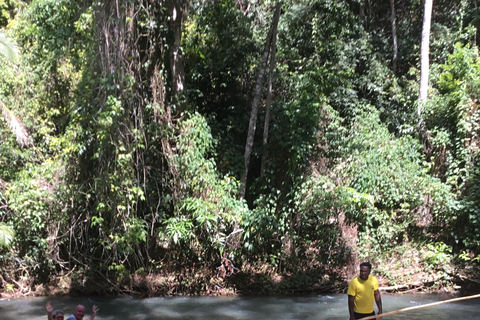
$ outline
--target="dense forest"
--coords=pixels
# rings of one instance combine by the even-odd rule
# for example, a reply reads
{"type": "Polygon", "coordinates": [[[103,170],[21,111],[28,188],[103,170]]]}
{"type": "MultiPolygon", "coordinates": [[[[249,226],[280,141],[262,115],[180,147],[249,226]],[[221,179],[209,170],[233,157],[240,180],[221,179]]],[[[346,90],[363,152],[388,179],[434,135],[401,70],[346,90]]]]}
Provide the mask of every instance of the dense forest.
{"type": "Polygon", "coordinates": [[[458,290],[480,284],[480,64],[477,42],[480,13],[476,0],[327,0],[286,0],[282,2],[247,0],[102,0],[0,0],[0,292],[19,296],[54,293],[168,295],[199,294],[257,294],[342,292],[361,261],[370,261],[383,286],[409,290],[458,290]]]}

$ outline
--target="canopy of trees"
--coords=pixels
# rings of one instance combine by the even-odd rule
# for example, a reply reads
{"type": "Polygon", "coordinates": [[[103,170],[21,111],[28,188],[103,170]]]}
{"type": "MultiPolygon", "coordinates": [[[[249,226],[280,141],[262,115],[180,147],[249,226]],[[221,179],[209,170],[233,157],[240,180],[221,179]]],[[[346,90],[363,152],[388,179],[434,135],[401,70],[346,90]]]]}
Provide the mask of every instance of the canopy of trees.
{"type": "Polygon", "coordinates": [[[391,284],[409,279],[392,276],[392,271],[414,266],[426,273],[440,275],[435,285],[451,285],[454,270],[478,270],[480,241],[480,60],[477,44],[480,13],[475,0],[434,1],[429,15],[423,0],[301,0],[281,2],[238,0],[200,1],[104,0],[0,0],[0,256],[0,288],[26,290],[68,276],[71,290],[104,292],[207,293],[224,286],[257,293],[273,292],[265,283],[275,275],[283,275],[284,282],[274,290],[290,292],[318,284],[318,288],[339,289],[359,260],[370,260],[391,284]],[[236,276],[223,280],[216,271],[222,260],[235,265],[236,276]],[[164,280],[146,282],[153,275],[164,280]]]}

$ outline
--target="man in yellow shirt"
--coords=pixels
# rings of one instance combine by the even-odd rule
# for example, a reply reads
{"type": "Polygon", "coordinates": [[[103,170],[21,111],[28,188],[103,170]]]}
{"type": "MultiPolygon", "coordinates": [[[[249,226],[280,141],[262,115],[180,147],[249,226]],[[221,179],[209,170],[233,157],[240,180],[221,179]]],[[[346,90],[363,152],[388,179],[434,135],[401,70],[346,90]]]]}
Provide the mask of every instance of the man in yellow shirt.
{"type": "MultiPolygon", "coordinates": [[[[375,300],[378,310],[378,315],[382,314],[382,302],[377,279],[373,276],[369,276],[372,268],[371,263],[365,262],[360,264],[360,275],[356,277],[350,282],[347,294],[348,294],[348,303],[350,318],[350,320],[355,320],[375,315],[374,308],[374,302],[375,300]]],[[[377,320],[382,319],[379,316],[377,320]]]]}

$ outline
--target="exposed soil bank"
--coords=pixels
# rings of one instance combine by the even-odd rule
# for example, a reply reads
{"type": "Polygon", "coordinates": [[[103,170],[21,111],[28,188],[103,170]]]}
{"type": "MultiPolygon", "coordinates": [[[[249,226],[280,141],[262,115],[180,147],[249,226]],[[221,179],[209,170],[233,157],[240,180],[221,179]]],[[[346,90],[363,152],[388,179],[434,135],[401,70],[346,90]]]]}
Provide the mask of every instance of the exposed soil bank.
{"type": "MultiPolygon", "coordinates": [[[[136,274],[126,278],[120,283],[99,276],[94,277],[79,273],[71,272],[69,274],[53,278],[46,284],[33,284],[32,279],[16,282],[14,288],[10,285],[7,289],[0,293],[2,298],[14,298],[42,296],[72,295],[76,296],[93,295],[133,296],[140,297],[173,296],[228,296],[251,295],[281,295],[304,294],[339,293],[346,292],[349,280],[357,274],[348,274],[347,269],[305,273],[291,273],[279,274],[253,268],[244,270],[230,276],[223,277],[217,273],[204,270],[186,271],[168,274],[136,274]]],[[[452,274],[419,272],[413,275],[409,273],[408,282],[392,284],[388,278],[371,273],[377,276],[382,291],[393,293],[453,293],[472,294],[480,292],[480,281],[478,273],[461,270],[452,274]]],[[[400,273],[405,270],[391,271],[400,273]]]]}

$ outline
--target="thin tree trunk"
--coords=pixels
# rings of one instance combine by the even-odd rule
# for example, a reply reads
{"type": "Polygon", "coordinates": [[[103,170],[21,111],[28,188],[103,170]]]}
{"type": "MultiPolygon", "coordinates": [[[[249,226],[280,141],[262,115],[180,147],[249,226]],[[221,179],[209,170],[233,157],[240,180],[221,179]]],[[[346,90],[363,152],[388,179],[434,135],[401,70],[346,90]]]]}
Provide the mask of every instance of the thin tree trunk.
{"type": "MultiPolygon", "coordinates": [[[[168,48],[170,68],[171,94],[169,101],[174,104],[178,104],[178,94],[184,90],[184,59],[181,50],[182,28],[185,13],[184,2],[183,0],[168,0],[167,5],[169,12],[169,35],[168,40],[169,50],[168,48]]],[[[177,114],[181,113],[185,107],[181,105],[177,105],[177,114]]]]}
{"type": "MultiPolygon", "coordinates": [[[[476,44],[476,41],[478,32],[478,28],[476,28],[476,30],[473,41],[473,45],[475,48],[476,44]]],[[[476,12],[477,10],[477,0],[475,0],[474,2],[474,6],[476,12]]]]}
{"type": "Polygon", "coordinates": [[[423,26],[422,30],[421,51],[421,66],[420,83],[418,104],[417,111],[417,115],[418,119],[417,126],[420,129],[423,125],[422,115],[423,107],[427,99],[428,90],[429,72],[429,42],[432,12],[433,0],[425,0],[424,9],[423,26]]]}
{"type": "MultiPolygon", "coordinates": [[[[273,23],[274,23],[271,43],[270,54],[270,60],[269,79],[267,97],[266,105],[264,126],[263,137],[263,148],[261,164],[261,175],[263,175],[265,169],[267,158],[267,148],[269,129],[270,115],[272,99],[272,94],[273,80],[275,65],[276,47],[277,29],[278,25],[279,15],[275,14],[273,23]]],[[[281,4],[276,5],[281,7],[281,4]]]]}
{"type": "Polygon", "coordinates": [[[392,65],[392,69],[395,74],[397,69],[398,51],[397,28],[396,23],[395,5],[394,0],[390,0],[391,14],[392,31],[393,43],[393,50],[392,65]]]}
{"type": "Polygon", "coordinates": [[[249,122],[249,128],[247,134],[247,138],[244,157],[245,169],[244,173],[242,177],[241,186],[241,199],[245,198],[247,180],[249,168],[250,159],[252,151],[255,133],[259,106],[262,94],[262,90],[266,66],[275,23],[274,22],[280,14],[281,3],[278,3],[275,12],[269,32],[266,39],[265,49],[263,54],[255,90],[254,101],[253,99],[251,114],[249,122]]]}

